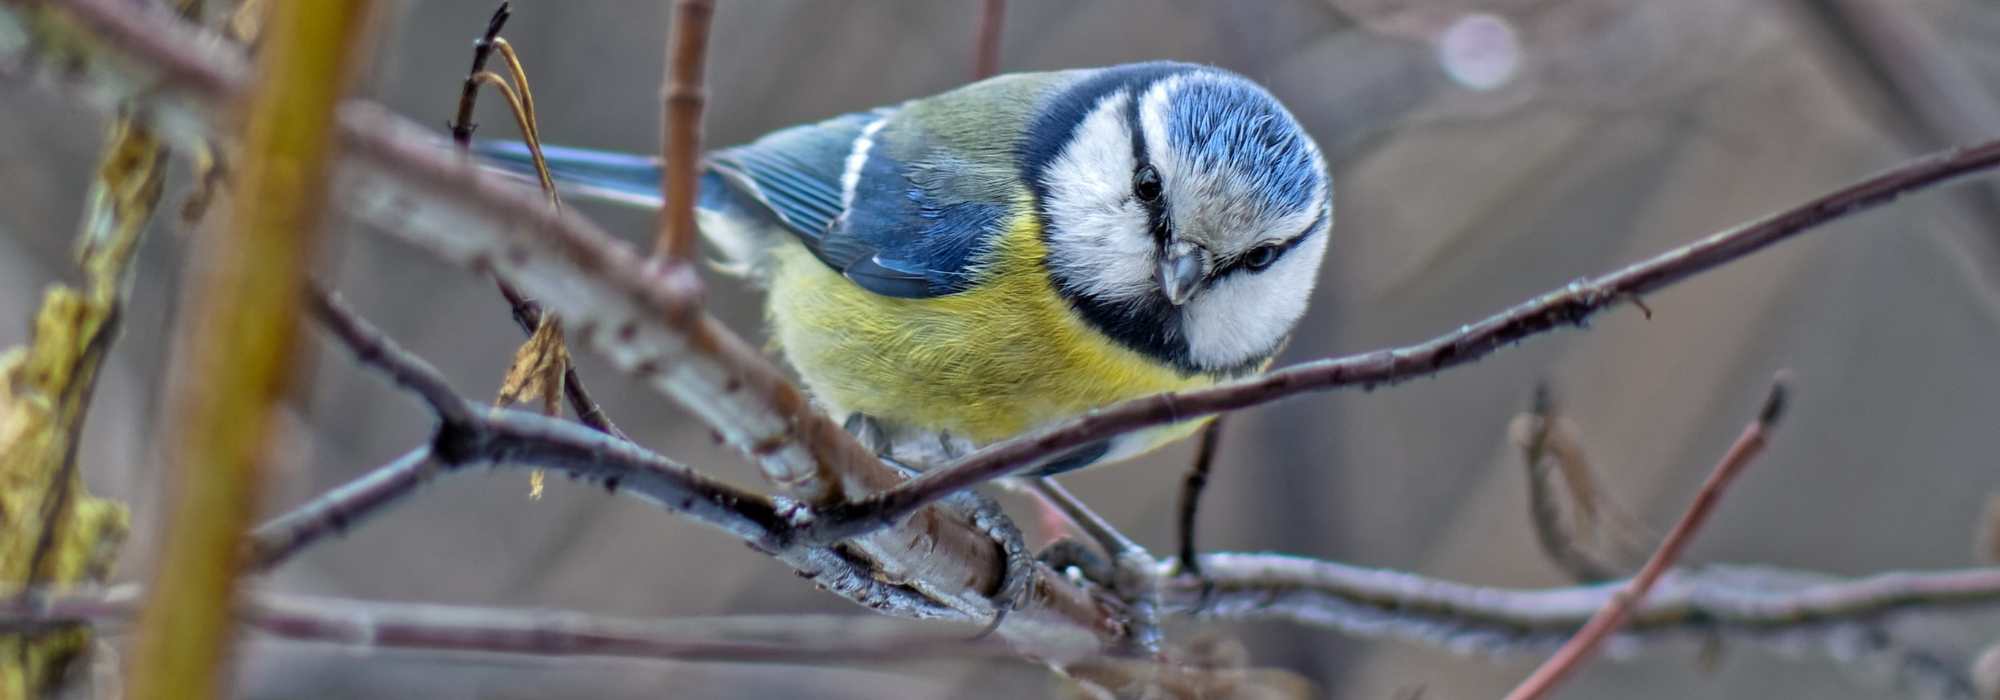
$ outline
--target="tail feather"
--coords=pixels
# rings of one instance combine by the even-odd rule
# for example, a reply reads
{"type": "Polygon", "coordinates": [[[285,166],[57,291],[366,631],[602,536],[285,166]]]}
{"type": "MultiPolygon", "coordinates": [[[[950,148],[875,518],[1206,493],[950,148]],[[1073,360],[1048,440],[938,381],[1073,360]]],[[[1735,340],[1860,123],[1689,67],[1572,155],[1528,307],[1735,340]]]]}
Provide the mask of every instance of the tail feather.
{"type": "MultiPolygon", "coordinates": [[[[600,201],[641,208],[656,209],[661,205],[660,183],[661,167],[656,158],[631,154],[543,145],[542,150],[552,176],[561,192],[577,199],[600,201]]],[[[523,142],[478,141],[473,146],[474,152],[503,171],[533,180],[536,176],[530,151],[523,142]]]]}
{"type": "MultiPolygon", "coordinates": [[[[661,207],[660,179],[663,171],[656,157],[556,146],[542,146],[543,155],[559,191],[571,198],[649,209],[661,207]]],[[[697,221],[701,234],[719,254],[714,266],[727,273],[754,276],[764,267],[766,252],[775,234],[782,234],[782,223],[769,209],[747,199],[715,172],[704,170],[698,183],[697,221]]],[[[476,141],[472,150],[496,169],[531,180],[537,179],[529,149],[521,142],[476,141]]]]}

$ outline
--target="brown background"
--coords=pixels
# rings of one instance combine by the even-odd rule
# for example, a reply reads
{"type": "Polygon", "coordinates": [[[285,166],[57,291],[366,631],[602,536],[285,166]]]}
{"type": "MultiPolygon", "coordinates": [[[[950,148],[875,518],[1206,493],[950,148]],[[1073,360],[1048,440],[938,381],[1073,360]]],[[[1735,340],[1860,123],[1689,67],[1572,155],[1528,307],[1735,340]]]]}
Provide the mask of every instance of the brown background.
{"type": "MultiPolygon", "coordinates": [[[[1388,390],[1309,396],[1246,412],[1233,420],[1203,523],[1208,548],[1286,551],[1497,586],[1561,585],[1528,530],[1522,468],[1504,430],[1539,379],[1557,387],[1614,495],[1657,529],[1667,526],[1781,367],[1798,371],[1795,409],[1767,455],[1733,491],[1689,555],[1693,562],[1757,562],[1840,574],[1970,565],[1980,507],[1996,486],[1993,440],[2000,411],[2000,262],[1980,256],[2000,235],[1979,184],[1860,217],[1648,298],[1652,319],[1630,309],[1508,349],[1480,364],[1388,390]]],[[[1169,58],[1215,63],[1262,81],[1293,108],[1333,159],[1338,190],[1336,235],[1314,304],[1288,360],[1363,350],[1426,338],[1579,276],[1604,271],[1851,181],[1914,151],[1903,110],[1920,98],[1883,99],[1867,71],[1788,2],[1598,0],[1404,3],[1381,0],[1198,2],[1014,0],[1007,17],[1003,69],[1026,70],[1169,58]],[[1474,6],[1512,22],[1525,51],[1521,73],[1503,90],[1471,92],[1441,72],[1429,37],[1474,6]]],[[[404,600],[552,607],[656,616],[853,610],[723,537],[637,503],[554,479],[547,499],[529,503],[521,475],[475,473],[438,482],[407,506],[286,566],[269,584],[287,590],[404,600]]],[[[978,3],[723,0],[714,28],[708,139],[733,143],[780,126],[948,89],[968,76],[978,3]]],[[[841,697],[1018,695],[1046,689],[1032,670],[953,664],[847,670],[571,660],[551,662],[347,651],[255,640],[240,685],[247,697],[726,697],[811,692],[841,697]]],[[[508,34],[529,62],[548,142],[645,151],[655,148],[665,3],[523,0],[508,34]]],[[[0,311],[0,344],[19,343],[41,286],[71,276],[65,257],[103,121],[17,83],[0,83],[0,311]]],[[[163,359],[186,230],[165,216],[143,250],[129,329],[113,356],[82,455],[93,488],[135,502],[135,532],[119,576],[142,578],[157,540],[163,359]]],[[[324,265],[351,300],[476,397],[491,394],[518,337],[488,282],[344,225],[324,265]]],[[[272,467],[271,508],[294,504],[406,449],[427,433],[426,413],[336,352],[324,353],[289,418],[294,445],[272,467]]],[[[1491,698],[1526,674],[1536,658],[1487,659],[1276,624],[1242,626],[1258,663],[1302,672],[1337,697],[1491,698]]],[[[1813,654],[1786,656],[1731,644],[1711,669],[1683,650],[1590,667],[1567,697],[1876,697],[1892,689],[1813,654]]],[[[398,3],[367,90],[417,120],[441,125],[450,112],[471,40],[491,6],[482,0],[398,3]]],[[[1075,475],[1064,480],[1144,544],[1170,551],[1172,508],[1186,445],[1142,461],[1075,475]]],[[[620,423],[642,442],[747,485],[761,486],[740,460],[714,447],[684,414],[585,355],[581,368],[620,423]]],[[[2000,5],[1972,0],[1883,0],[1910,10],[1933,37],[1922,47],[1963,63],[1975,85],[2000,95],[2000,5]]],[[[1955,664],[2000,633],[1990,616],[1925,632],[1924,643],[1955,664]]],[[[724,283],[714,293],[719,314],[744,333],[759,332],[754,292],[724,283]]],[[[647,214],[591,210],[635,242],[650,235],[647,214]]],[[[512,137],[511,121],[491,99],[481,109],[487,137],[512,137]]]]}

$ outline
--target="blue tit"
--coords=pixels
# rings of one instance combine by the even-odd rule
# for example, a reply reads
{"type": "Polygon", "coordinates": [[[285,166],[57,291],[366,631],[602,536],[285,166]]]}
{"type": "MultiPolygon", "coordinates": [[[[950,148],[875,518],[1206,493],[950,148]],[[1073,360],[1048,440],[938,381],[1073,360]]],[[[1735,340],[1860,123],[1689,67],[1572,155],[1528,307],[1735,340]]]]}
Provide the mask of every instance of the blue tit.
{"type": "MultiPolygon", "coordinates": [[[[1154,62],[1103,68],[1003,75],[934,96],[782,130],[708,156],[700,185],[698,224],[726,268],[768,287],[767,316],[776,345],[826,411],[851,426],[867,426],[883,455],[919,468],[941,464],[985,445],[1107,405],[1152,394],[1199,388],[1266,368],[1306,310],[1331,229],[1331,185],[1320,151],[1290,113],[1268,92],[1242,76],[1202,65],[1154,62]]],[[[549,147],[551,172],[572,195],[657,207],[660,169],[653,158],[549,147]]],[[[1040,465],[1044,474],[1127,458],[1193,432],[1200,421],[1189,421],[1088,445],[1040,465]]],[[[519,144],[484,144],[484,155],[519,173],[528,164],[519,144]]]]}

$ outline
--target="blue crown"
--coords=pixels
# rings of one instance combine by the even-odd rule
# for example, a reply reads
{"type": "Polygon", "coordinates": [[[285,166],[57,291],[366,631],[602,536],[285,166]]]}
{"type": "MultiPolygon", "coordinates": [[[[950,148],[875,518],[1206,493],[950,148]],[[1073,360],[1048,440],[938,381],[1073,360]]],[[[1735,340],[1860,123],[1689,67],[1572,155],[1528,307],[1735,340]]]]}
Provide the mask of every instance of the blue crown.
{"type": "Polygon", "coordinates": [[[1211,70],[1225,80],[1194,80],[1183,83],[1168,99],[1167,137],[1173,149],[1201,169],[1229,168],[1236,171],[1256,196],[1264,199],[1265,211],[1280,215],[1293,213],[1314,205],[1314,197],[1322,178],[1316,151],[1291,115],[1267,92],[1242,77],[1211,70]]]}

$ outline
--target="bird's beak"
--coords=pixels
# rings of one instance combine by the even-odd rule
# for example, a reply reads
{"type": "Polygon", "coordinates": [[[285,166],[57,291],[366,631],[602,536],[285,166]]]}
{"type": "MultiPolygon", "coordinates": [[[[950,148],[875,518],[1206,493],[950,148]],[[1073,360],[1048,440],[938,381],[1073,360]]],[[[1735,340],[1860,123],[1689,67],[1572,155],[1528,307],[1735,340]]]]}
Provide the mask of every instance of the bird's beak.
{"type": "Polygon", "coordinates": [[[1158,265],[1157,276],[1162,291],[1172,305],[1181,306],[1193,297],[1201,287],[1207,266],[1207,254],[1204,249],[1185,242],[1173,241],[1164,249],[1158,265]]]}

